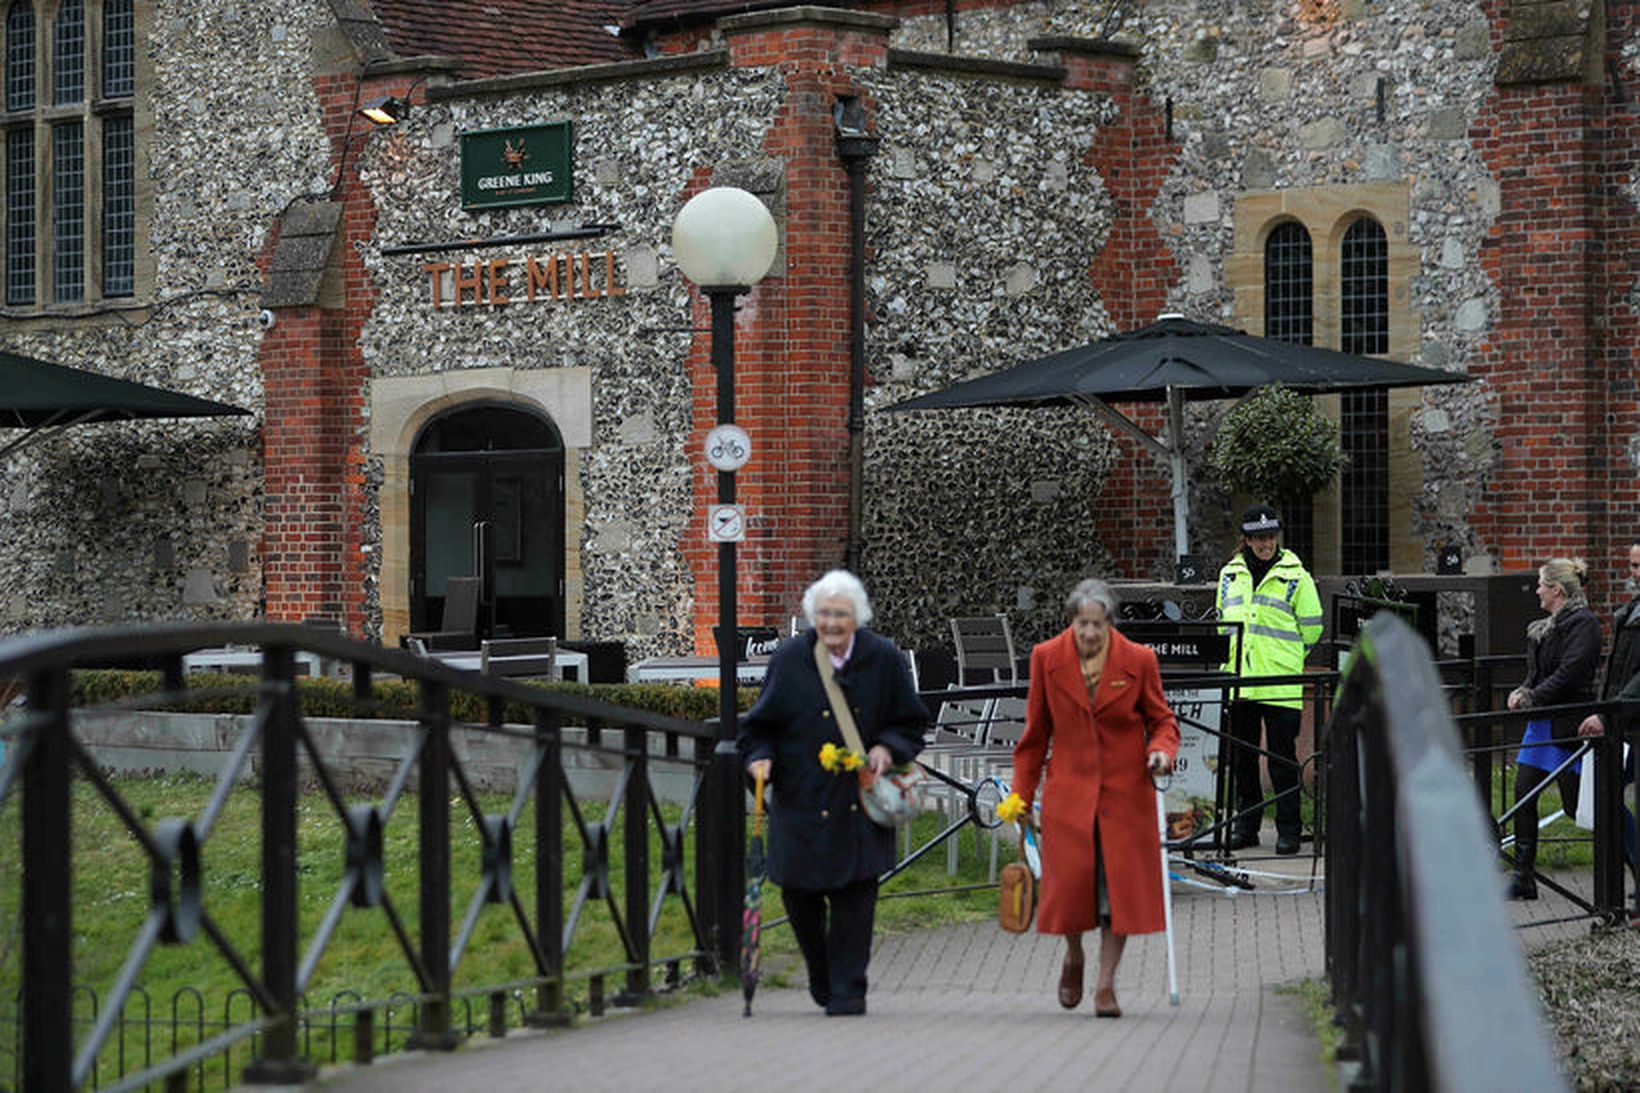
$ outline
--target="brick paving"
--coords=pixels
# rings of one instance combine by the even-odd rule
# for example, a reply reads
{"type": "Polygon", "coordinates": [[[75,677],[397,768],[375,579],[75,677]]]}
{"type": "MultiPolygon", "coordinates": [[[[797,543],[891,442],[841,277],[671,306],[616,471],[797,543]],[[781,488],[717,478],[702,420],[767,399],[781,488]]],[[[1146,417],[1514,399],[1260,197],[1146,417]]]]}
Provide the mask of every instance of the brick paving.
{"type": "MultiPolygon", "coordinates": [[[[478,1041],[450,1056],[409,1055],[327,1075],[322,1086],[358,1093],[428,1089],[538,1090],[542,1088],[724,1090],[833,1088],[858,1081],[951,1088],[1077,1088],[1093,1084],[1124,1090],[1327,1090],[1315,1035],[1297,1000],[1276,986],[1322,974],[1322,901],[1319,893],[1226,896],[1181,892],[1175,902],[1179,1007],[1168,1003],[1164,935],[1131,938],[1116,984],[1125,1016],[1118,1020],[1095,1019],[1091,992],[1077,1011],[1062,1011],[1054,997],[1062,946],[1058,938],[1006,935],[988,921],[880,936],[874,949],[867,1018],[827,1018],[808,998],[800,973],[789,977],[794,986],[759,990],[752,1019],[743,1019],[738,991],[585,1022],[573,1029],[511,1035],[504,1041],[478,1041]]],[[[1088,936],[1088,983],[1092,984],[1098,940],[1088,936]]]]}
{"type": "MultiPolygon", "coordinates": [[[[989,922],[952,925],[879,937],[874,951],[867,1018],[826,1018],[809,999],[799,974],[788,976],[794,987],[760,989],[751,1019],[743,1019],[739,991],[585,1021],[574,1029],[510,1034],[504,1041],[476,1040],[450,1056],[411,1053],[325,1074],[319,1086],[354,1093],[412,1093],[417,1090],[676,1090],[828,1089],[864,1083],[897,1087],[1247,1091],[1325,1091],[1330,1087],[1313,1027],[1295,996],[1280,987],[1324,974],[1322,894],[1318,892],[1212,894],[1175,888],[1176,953],[1181,1004],[1173,1008],[1167,998],[1164,935],[1131,938],[1118,978],[1121,1020],[1095,1019],[1090,994],[1076,1011],[1063,1011],[1054,998],[1062,944],[1057,938],[1006,935],[989,922]]],[[[1565,903],[1553,898],[1512,906],[1518,923],[1567,913],[1565,903]]],[[[1520,935],[1528,946],[1587,930],[1586,922],[1529,928],[1520,935]]],[[[1309,859],[1255,861],[1254,868],[1308,873],[1309,859]]],[[[1088,936],[1089,982],[1098,941],[1088,936]]]]}

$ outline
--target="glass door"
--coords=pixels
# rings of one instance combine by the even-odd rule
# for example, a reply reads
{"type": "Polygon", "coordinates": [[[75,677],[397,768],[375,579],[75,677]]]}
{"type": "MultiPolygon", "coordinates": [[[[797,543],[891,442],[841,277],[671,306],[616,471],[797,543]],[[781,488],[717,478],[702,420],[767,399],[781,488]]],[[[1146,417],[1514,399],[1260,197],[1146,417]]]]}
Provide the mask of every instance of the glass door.
{"type": "Polygon", "coordinates": [[[564,626],[562,449],[549,422],[522,411],[494,406],[458,411],[429,423],[411,460],[412,516],[412,628],[441,629],[445,586],[450,577],[478,576],[482,587],[479,623],[480,636],[562,635],[564,626]]]}

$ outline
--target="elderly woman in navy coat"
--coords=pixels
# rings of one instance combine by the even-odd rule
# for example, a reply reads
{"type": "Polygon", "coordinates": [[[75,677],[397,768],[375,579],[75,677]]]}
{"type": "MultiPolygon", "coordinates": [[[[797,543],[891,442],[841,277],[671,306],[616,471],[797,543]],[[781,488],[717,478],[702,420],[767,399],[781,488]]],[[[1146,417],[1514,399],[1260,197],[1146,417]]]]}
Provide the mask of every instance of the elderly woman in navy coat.
{"type": "Polygon", "coordinates": [[[862,582],[846,571],[834,569],[806,590],[802,608],[813,629],[783,643],[771,658],[763,693],[741,722],[739,747],[749,775],[766,779],[771,790],[768,871],[782,890],[785,907],[807,967],[810,995],[830,1015],[863,1015],[878,877],[895,863],[893,832],[872,822],[860,806],[856,761],[878,774],[912,760],[922,748],[930,713],[918,697],[902,654],[890,640],[862,628],[873,616],[862,582]],[[867,754],[849,759],[850,769],[827,770],[819,756],[824,745],[847,748],[821,681],[816,656],[817,642],[828,657],[867,754]]]}

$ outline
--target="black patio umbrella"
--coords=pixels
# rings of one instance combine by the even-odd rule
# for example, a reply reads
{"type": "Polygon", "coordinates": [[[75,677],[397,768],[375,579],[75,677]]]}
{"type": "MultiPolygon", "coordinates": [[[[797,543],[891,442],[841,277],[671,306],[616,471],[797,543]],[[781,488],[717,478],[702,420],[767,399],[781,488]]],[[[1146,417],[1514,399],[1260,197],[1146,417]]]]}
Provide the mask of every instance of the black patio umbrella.
{"type": "Polygon", "coordinates": [[[1,457],[37,438],[43,430],[84,423],[161,418],[246,415],[251,411],[227,404],[52,363],[0,350],[0,429],[24,429],[29,431],[0,448],[1,457]]]}
{"type": "Polygon", "coordinates": [[[1176,442],[1183,433],[1183,402],[1237,397],[1274,383],[1313,394],[1465,382],[1467,375],[1260,337],[1235,328],[1167,315],[1148,326],[1034,360],[890,406],[893,411],[970,407],[1079,405],[1089,407],[1111,426],[1136,438],[1145,448],[1168,459],[1172,473],[1176,554],[1186,554],[1187,484],[1182,451],[1176,442]],[[1170,440],[1161,442],[1110,406],[1120,402],[1167,402],[1170,440]]]}

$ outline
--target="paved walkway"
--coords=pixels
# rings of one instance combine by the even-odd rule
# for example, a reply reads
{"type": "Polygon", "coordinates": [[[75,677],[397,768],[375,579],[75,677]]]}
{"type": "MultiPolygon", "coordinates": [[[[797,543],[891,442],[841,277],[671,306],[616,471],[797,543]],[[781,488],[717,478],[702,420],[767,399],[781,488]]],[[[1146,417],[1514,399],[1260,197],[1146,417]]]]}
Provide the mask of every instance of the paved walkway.
{"type": "MultiPolygon", "coordinates": [[[[1181,1005],[1167,1003],[1165,938],[1160,934],[1131,938],[1116,984],[1124,1015],[1119,1021],[1095,1019],[1090,991],[1079,1010],[1064,1012],[1054,998],[1062,943],[1056,938],[1005,935],[989,921],[879,937],[872,962],[868,1018],[827,1019],[809,999],[800,974],[787,977],[799,986],[759,990],[752,1019],[743,1019],[739,991],[585,1022],[572,1030],[514,1033],[499,1041],[477,1039],[454,1055],[405,1054],[323,1076],[320,1087],[354,1093],[472,1090],[499,1093],[527,1090],[817,1090],[860,1085],[957,1089],[1117,1089],[1127,1091],[1325,1091],[1330,1087],[1313,1027],[1295,996],[1280,987],[1324,974],[1322,895],[1318,892],[1210,894],[1175,888],[1176,954],[1181,1005]]],[[[1517,924],[1569,913],[1565,902],[1547,894],[1538,904],[1511,904],[1517,924]]],[[[1583,922],[1526,928],[1519,934],[1526,947],[1588,931],[1583,922]]],[[[1253,868],[1308,874],[1309,858],[1251,862],[1253,868]]],[[[1089,984],[1098,942],[1089,936],[1089,984]]]]}
{"type": "MultiPolygon", "coordinates": [[[[484,1090],[488,1093],[548,1088],[587,1090],[707,1090],[828,1089],[857,1084],[941,1088],[1078,1088],[1091,1084],[1123,1090],[1327,1090],[1314,1031],[1296,999],[1276,987],[1323,973],[1322,908],[1319,893],[1234,896],[1181,893],[1175,901],[1179,1007],[1168,1004],[1164,935],[1131,938],[1116,984],[1125,1016],[1115,1021],[1094,1018],[1091,992],[1077,1011],[1063,1011],[1054,996],[1063,944],[1056,938],[1008,935],[986,922],[880,937],[873,955],[867,1018],[826,1018],[800,986],[760,990],[753,1018],[743,1019],[739,991],[641,1013],[606,1017],[570,1030],[513,1034],[503,1041],[479,1041],[451,1056],[407,1055],[327,1076],[323,1087],[349,1091],[484,1090]]],[[[1089,936],[1089,985],[1098,941],[1089,936]]]]}

